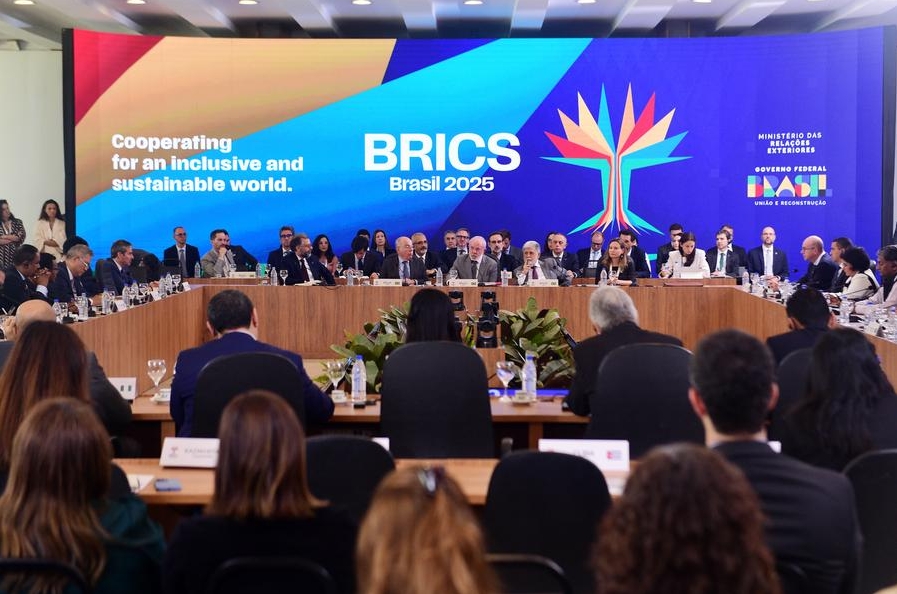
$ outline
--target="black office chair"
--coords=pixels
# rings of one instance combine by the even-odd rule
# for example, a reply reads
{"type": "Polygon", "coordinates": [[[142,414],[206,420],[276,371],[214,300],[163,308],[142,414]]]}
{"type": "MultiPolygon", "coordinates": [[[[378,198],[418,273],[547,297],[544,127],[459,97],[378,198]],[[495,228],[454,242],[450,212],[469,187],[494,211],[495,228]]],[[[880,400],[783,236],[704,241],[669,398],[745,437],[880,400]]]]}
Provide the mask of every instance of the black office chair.
{"type": "Polygon", "coordinates": [[[492,475],[487,492],[483,521],[489,553],[541,555],[559,564],[575,592],[581,593],[594,591],[594,574],[589,565],[599,521],[612,502],[602,472],[590,461],[572,455],[549,452],[521,451],[510,454],[499,462],[492,475]]]}
{"type": "Polygon", "coordinates": [[[595,388],[590,398],[591,417],[585,436],[592,439],[624,439],[630,442],[630,457],[637,458],[656,445],[678,442],[704,443],[703,425],[692,409],[688,399],[689,379],[688,369],[692,354],[687,350],[676,345],[644,343],[619,347],[606,356],[599,368],[595,388]]]}
{"type": "Polygon", "coordinates": [[[279,354],[260,352],[229,355],[215,358],[203,367],[198,376],[194,400],[194,413],[192,437],[217,437],[218,427],[223,409],[236,396],[246,391],[254,389],[268,390],[283,397],[295,412],[301,424],[305,426],[305,412],[301,376],[293,362],[279,354]]]}
{"type": "Polygon", "coordinates": [[[487,560],[499,578],[503,594],[573,594],[573,589],[562,569],[559,565],[550,559],[537,555],[509,554],[488,554],[487,560]]]}
{"type": "Polygon", "coordinates": [[[782,594],[812,594],[809,580],[805,572],[799,565],[781,560],[776,560],[776,571],[778,575],[781,587],[782,594]]]}
{"type": "Polygon", "coordinates": [[[805,348],[791,352],[782,360],[777,369],[777,380],[779,387],[779,397],[777,405],[768,415],[769,422],[768,427],[768,439],[781,441],[783,432],[782,420],[787,413],[795,404],[801,400],[804,394],[809,374],[809,369],[812,356],[812,348],[805,348]]]}
{"type": "Polygon", "coordinates": [[[486,458],[495,456],[495,450],[486,371],[482,360],[474,350],[460,343],[450,342],[418,342],[405,345],[395,350],[385,362],[381,392],[381,429],[390,440],[390,450],[395,458],[486,458]]]}
{"type": "Polygon", "coordinates": [[[22,579],[21,586],[25,586],[38,578],[58,578],[63,580],[67,583],[66,592],[89,594],[92,590],[81,572],[73,566],[64,563],[43,559],[18,559],[0,558],[0,581],[9,577],[15,576],[22,579]]]}
{"type": "Polygon", "coordinates": [[[847,465],[843,472],[853,484],[859,522],[863,536],[860,588],[856,591],[860,594],[872,593],[897,583],[897,502],[897,449],[868,452],[860,456],[847,465]]]}
{"type": "Polygon", "coordinates": [[[359,524],[366,513],[374,492],[383,477],[395,469],[395,463],[391,455],[379,444],[366,438],[340,435],[323,435],[309,438],[306,443],[307,453],[307,471],[309,488],[315,496],[343,509],[359,524]]]}
{"type": "MultiPolygon", "coordinates": [[[[113,581],[120,580],[122,576],[128,576],[130,583],[128,589],[128,594],[156,594],[162,590],[162,577],[160,561],[150,555],[145,546],[151,543],[115,541],[106,542],[107,566],[116,568],[116,575],[110,576],[113,581]]],[[[97,585],[98,589],[105,589],[102,577],[97,585]]]]}
{"type": "Polygon", "coordinates": [[[217,568],[210,578],[206,590],[207,594],[338,594],[338,587],[330,573],[316,562],[300,557],[238,557],[227,561],[217,568]]]}

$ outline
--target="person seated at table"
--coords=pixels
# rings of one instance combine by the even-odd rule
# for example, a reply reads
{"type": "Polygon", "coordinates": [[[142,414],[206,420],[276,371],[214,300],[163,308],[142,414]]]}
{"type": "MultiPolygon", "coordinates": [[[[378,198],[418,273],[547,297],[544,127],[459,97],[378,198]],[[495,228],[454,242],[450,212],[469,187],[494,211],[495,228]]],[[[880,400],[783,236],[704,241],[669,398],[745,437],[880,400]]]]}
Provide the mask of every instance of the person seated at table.
{"type": "Polygon", "coordinates": [[[282,266],[289,272],[285,282],[286,286],[316,281],[326,285],[335,285],[335,280],[329,269],[322,264],[318,258],[311,257],[312,248],[310,239],[306,234],[301,232],[295,234],[290,243],[292,253],[283,259],[282,266]]]}
{"type": "Polygon", "coordinates": [[[678,274],[682,276],[700,276],[704,278],[709,278],[711,274],[704,250],[696,248],[696,239],[694,233],[685,231],[680,239],[680,246],[678,251],[670,252],[668,259],[669,270],[661,270],[661,276],[664,278],[678,274]]]}
{"type": "Polygon", "coordinates": [[[822,293],[813,288],[805,288],[796,290],[787,301],[785,310],[789,332],[780,334],[767,338],[766,343],[773,355],[776,365],[780,364],[787,355],[799,349],[812,348],[820,337],[830,329],[836,322],[822,293]]]}
{"type": "MultiPolygon", "coordinates": [[[[130,491],[115,497],[108,496],[112,479],[112,449],[107,434],[88,404],[73,398],[51,398],[35,405],[23,420],[12,441],[8,484],[0,500],[0,557],[7,559],[42,559],[74,566],[86,579],[95,594],[134,593],[157,593],[161,582],[158,567],[165,545],[163,532],[148,516],[145,504],[130,491]]],[[[32,586],[40,592],[62,592],[65,580],[38,577],[32,586]]],[[[4,582],[4,591],[15,591],[9,582],[4,582]]]]}
{"type": "Polygon", "coordinates": [[[222,415],[218,434],[220,442],[212,499],[204,514],[181,522],[173,535],[163,565],[164,591],[168,594],[204,594],[210,577],[221,564],[236,557],[300,557],[316,562],[325,568],[335,580],[341,593],[349,594],[355,592],[353,552],[357,529],[351,518],[312,496],[308,486],[304,431],[292,410],[284,400],[273,393],[257,390],[241,394],[227,405],[222,415]]]}
{"type": "Polygon", "coordinates": [[[842,290],[838,293],[832,293],[829,297],[829,301],[834,305],[839,305],[842,300],[851,301],[860,301],[871,297],[879,290],[879,284],[870,267],[870,258],[867,252],[861,247],[852,247],[843,251],[840,256],[841,262],[841,269],[845,277],[845,281],[842,290]]]}
{"type": "Polygon", "coordinates": [[[291,254],[290,243],[295,233],[295,228],[291,225],[282,225],[279,231],[279,235],[280,247],[269,252],[266,262],[266,265],[269,271],[272,268],[278,271],[283,268],[282,260],[291,254]]]}
{"type": "Polygon", "coordinates": [[[619,238],[614,238],[609,241],[605,249],[605,252],[596,271],[596,284],[601,281],[602,272],[606,273],[607,281],[609,285],[626,286],[632,286],[638,283],[634,264],[627,255],[619,238]]]}
{"type": "Polygon", "coordinates": [[[332,400],[317,387],[307,375],[300,355],[269,345],[258,340],[258,314],[251,300],[239,290],[229,289],[215,294],[208,302],[206,326],[214,339],[198,347],[184,350],[179,353],[171,386],[170,411],[179,437],[190,437],[192,432],[194,401],[197,380],[201,370],[211,361],[221,356],[252,352],[269,352],[282,355],[294,363],[300,375],[307,423],[324,423],[333,415],[334,405],[332,400]]]}
{"type": "Polygon", "coordinates": [[[487,561],[484,540],[478,521],[459,486],[441,467],[413,467],[394,471],[379,484],[360,530],[356,552],[358,591],[364,594],[493,594],[501,591],[496,578],[487,561]]]}
{"type": "Polygon", "coordinates": [[[815,288],[821,291],[826,291],[830,289],[834,278],[839,268],[825,251],[822,239],[817,236],[808,236],[802,243],[801,252],[802,256],[808,263],[807,271],[801,278],[797,280],[797,284],[815,288]]]}
{"type": "Polygon", "coordinates": [[[480,283],[495,283],[498,279],[498,263],[492,258],[485,256],[486,240],[481,236],[475,236],[470,239],[468,246],[468,253],[460,255],[454,261],[449,272],[456,271],[458,279],[475,279],[480,283]]]}
{"type": "Polygon", "coordinates": [[[380,262],[390,255],[397,251],[391,247],[390,247],[388,238],[384,230],[380,229],[375,229],[373,235],[372,243],[373,245],[372,251],[379,257],[380,262]]]}
{"type": "Polygon", "coordinates": [[[834,277],[831,285],[828,291],[832,293],[838,293],[842,291],[846,280],[846,276],[843,270],[843,263],[841,257],[844,251],[849,248],[854,247],[852,241],[846,237],[836,237],[831,243],[829,254],[832,260],[839,268],[834,277]]]}
{"type": "Polygon", "coordinates": [[[897,306],[897,291],[892,290],[897,279],[897,245],[888,245],[880,248],[877,254],[877,267],[881,277],[881,286],[875,294],[866,301],[856,303],[854,311],[859,314],[864,314],[880,308],[884,309],[897,306]]]}
{"type": "MultiPolygon", "coordinates": [[[[97,276],[99,271],[95,274],[94,270],[89,267],[83,274],[80,279],[84,289],[88,296],[91,297],[102,293],[102,288],[97,276]]],[[[70,248],[76,245],[82,245],[89,247],[88,241],[79,236],[75,235],[67,239],[63,246],[63,253],[67,253],[70,248]]]]}
{"type": "Polygon", "coordinates": [[[620,231],[618,236],[622,246],[628,258],[633,264],[636,276],[639,278],[649,278],[651,275],[650,265],[647,258],[647,254],[638,246],[638,239],[636,233],[631,229],[624,229],[620,231]]]}
{"type": "Polygon", "coordinates": [[[345,275],[350,270],[355,270],[363,275],[374,279],[378,278],[378,274],[380,269],[380,263],[379,258],[368,250],[369,245],[369,241],[365,236],[358,235],[351,241],[351,250],[340,255],[340,261],[345,275]]]}
{"type": "Polygon", "coordinates": [[[600,273],[598,269],[600,261],[603,257],[604,235],[601,231],[595,230],[592,234],[590,240],[590,247],[584,248],[577,251],[577,258],[580,268],[578,274],[580,277],[593,278],[600,273]]]}
{"type": "Polygon", "coordinates": [[[682,346],[681,340],[672,336],[644,330],[638,326],[638,313],[631,297],[621,288],[607,286],[596,288],[589,299],[589,317],[598,335],[580,341],[573,350],[576,373],[565,401],[570,410],[578,415],[586,416],[590,414],[590,398],[596,387],[598,371],[604,358],[616,348],[633,343],[658,343],[682,346]]]}
{"type": "Polygon", "coordinates": [[[531,240],[523,244],[523,264],[514,270],[514,275],[519,285],[527,284],[530,280],[549,279],[557,279],[560,286],[566,286],[570,284],[570,280],[563,270],[559,267],[552,257],[540,258],[541,249],[539,243],[531,240]]]}
{"type": "Polygon", "coordinates": [[[31,299],[48,300],[50,270],[40,269],[40,255],[35,247],[30,244],[26,244],[17,249],[13,257],[13,266],[5,270],[5,278],[0,296],[0,305],[9,310],[31,299]]]}
{"type": "Polygon", "coordinates": [[[679,223],[671,223],[668,229],[668,233],[671,241],[662,245],[658,249],[656,255],[656,264],[658,271],[658,277],[662,266],[666,263],[670,252],[679,250],[679,238],[683,231],[683,226],[679,223]]]}
{"type": "Polygon", "coordinates": [[[424,262],[418,258],[413,258],[413,242],[408,236],[401,236],[395,240],[395,252],[386,257],[383,261],[380,268],[380,277],[386,279],[401,279],[403,285],[425,284],[427,280],[427,273],[424,262]]]}
{"type": "Polygon", "coordinates": [[[229,233],[224,229],[214,229],[210,234],[211,249],[203,255],[200,261],[203,275],[207,277],[218,277],[223,276],[225,264],[235,271],[255,271],[258,261],[240,245],[232,245],[229,233]]]}
{"type": "Polygon", "coordinates": [[[57,276],[48,286],[50,299],[58,299],[60,303],[67,303],[71,308],[74,304],[74,298],[88,293],[87,289],[81,280],[83,275],[90,269],[90,265],[93,254],[92,250],[86,245],[76,245],[69,248],[63,262],[59,263],[57,276]]]}
{"type": "Polygon", "coordinates": [[[134,282],[130,269],[132,263],[134,259],[133,245],[125,239],[115,240],[110,249],[110,258],[103,261],[98,273],[104,289],[113,291],[120,296],[124,287],[134,282]]]}
{"type": "Polygon", "coordinates": [[[713,451],[691,444],[678,444],[655,448],[642,458],[628,478],[623,494],[609,509],[601,522],[594,556],[597,590],[603,594],[654,594],[664,592],[699,594],[735,593],[774,594],[781,592],[772,554],[764,542],[764,518],[756,495],[742,473],[713,451]]]}
{"type": "Polygon", "coordinates": [[[436,289],[425,288],[416,292],[411,300],[407,321],[405,339],[406,343],[429,341],[460,341],[459,329],[456,320],[453,304],[446,293],[436,289]]]}
{"type": "Polygon", "coordinates": [[[316,259],[330,272],[332,276],[337,274],[337,267],[339,260],[334,253],[329,237],[325,234],[319,234],[312,243],[311,256],[316,259]]]}
{"type": "Polygon", "coordinates": [[[893,387],[882,369],[874,347],[862,333],[850,328],[835,328],[823,334],[814,347],[804,397],[785,415],[781,441],[783,453],[813,465],[840,471],[852,460],[867,451],[897,447],[897,399],[893,387]]]}

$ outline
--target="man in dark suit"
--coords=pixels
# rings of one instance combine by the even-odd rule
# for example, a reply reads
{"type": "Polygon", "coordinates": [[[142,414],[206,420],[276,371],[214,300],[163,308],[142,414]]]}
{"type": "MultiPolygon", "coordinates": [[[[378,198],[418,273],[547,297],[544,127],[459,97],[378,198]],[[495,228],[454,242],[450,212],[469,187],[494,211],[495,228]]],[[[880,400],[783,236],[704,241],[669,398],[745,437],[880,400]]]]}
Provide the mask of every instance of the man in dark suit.
{"type": "Polygon", "coordinates": [[[511,245],[512,236],[510,231],[507,229],[500,229],[498,232],[502,235],[503,245],[503,250],[504,254],[512,257],[516,263],[516,266],[520,266],[523,261],[523,254],[521,248],[511,245]]]}
{"type": "MultiPolygon", "coordinates": [[[[589,305],[589,317],[597,332],[596,336],[581,341],[573,350],[576,367],[576,373],[568,395],[565,400],[571,411],[582,416],[590,415],[590,398],[596,389],[598,371],[603,360],[610,352],[621,346],[637,343],[658,343],[682,346],[682,342],[677,338],[659,333],[643,330],[638,325],[638,313],[632,300],[624,289],[617,287],[607,286],[596,289],[592,294],[589,305]]],[[[637,377],[632,380],[637,383],[637,377]]]]}
{"type": "Polygon", "coordinates": [[[790,331],[785,333],[769,337],[766,343],[773,355],[776,365],[780,364],[787,355],[794,351],[805,348],[812,348],[820,336],[835,324],[834,317],[829,309],[827,301],[820,291],[810,288],[796,290],[788,300],[786,307],[787,322],[790,331]]]}
{"type": "Polygon", "coordinates": [[[125,285],[130,285],[133,281],[130,271],[130,266],[134,258],[132,244],[125,240],[121,239],[114,242],[110,249],[110,259],[103,261],[101,269],[99,272],[104,289],[113,291],[120,296],[125,285]]]}
{"type": "Polygon", "coordinates": [[[671,242],[661,245],[658,249],[656,257],[656,265],[658,272],[662,269],[661,268],[666,262],[671,251],[678,250],[678,247],[674,248],[672,242],[674,237],[680,236],[684,233],[684,229],[682,225],[678,223],[672,223],[669,227],[668,234],[671,242]]]}
{"type": "Polygon", "coordinates": [[[439,255],[445,267],[445,272],[451,267],[457,257],[467,253],[468,249],[468,242],[470,238],[470,233],[468,229],[461,227],[455,233],[455,248],[447,248],[439,255]]]}
{"type": "Polygon", "coordinates": [[[197,246],[187,244],[187,233],[184,227],[178,226],[173,229],[173,236],[176,244],[165,249],[163,253],[163,265],[170,267],[179,267],[182,278],[193,278],[196,264],[201,260],[197,246]]]}
{"type": "Polygon", "coordinates": [[[307,423],[325,423],[332,415],[334,407],[332,400],[315,385],[306,373],[299,355],[258,341],[258,316],[253,304],[245,294],[237,290],[225,290],[215,295],[210,299],[207,309],[207,327],[214,338],[201,346],[181,351],[177,359],[171,392],[170,409],[178,437],[189,437],[192,433],[195,389],[200,372],[205,365],[220,356],[253,352],[268,352],[282,355],[294,363],[300,375],[307,423]]]}
{"type": "MultiPolygon", "coordinates": [[[[130,406],[109,381],[100,365],[94,352],[88,351],[89,393],[94,408],[110,436],[120,436],[131,423],[131,411],[130,406]]],[[[14,341],[29,323],[37,321],[56,322],[55,312],[47,302],[32,300],[20,305],[15,315],[4,329],[7,340],[0,342],[0,371],[4,367],[14,345],[14,341]]]]}
{"type": "Polygon", "coordinates": [[[590,247],[578,250],[576,254],[579,266],[578,277],[595,278],[598,267],[603,254],[604,235],[601,231],[596,230],[591,234],[590,247]]]}
{"type": "Polygon", "coordinates": [[[775,407],[778,394],[772,359],[768,351],[758,339],[737,330],[725,330],[707,336],[698,344],[691,366],[692,386],[688,394],[693,408],[704,424],[707,444],[742,470],[757,494],[766,520],[766,540],[777,561],[799,565],[809,580],[804,590],[816,594],[848,594],[854,591],[861,540],[851,484],[844,475],[814,467],[774,452],[766,442],[765,422],[768,411],[775,407]]]}
{"type": "Polygon", "coordinates": [[[36,247],[29,244],[23,244],[15,253],[13,257],[13,266],[4,271],[5,279],[2,289],[2,305],[5,309],[9,310],[29,300],[34,299],[48,301],[48,285],[50,281],[50,270],[40,269],[40,255],[36,247]]]}
{"type": "Polygon", "coordinates": [[[294,236],[295,232],[294,228],[289,225],[284,225],[279,230],[280,247],[268,253],[266,265],[269,271],[272,267],[278,271],[283,268],[283,260],[291,254],[290,243],[294,236]]]}
{"type": "Polygon", "coordinates": [[[351,251],[345,252],[340,256],[340,261],[344,272],[353,269],[373,279],[378,278],[380,267],[380,261],[377,255],[368,251],[369,241],[366,237],[359,235],[352,240],[351,247],[351,251]]]}
{"type": "Polygon", "coordinates": [[[541,255],[541,259],[548,258],[553,258],[560,268],[566,271],[568,279],[571,279],[578,275],[579,264],[575,254],[566,251],[567,243],[566,236],[556,231],[552,236],[550,241],[551,245],[549,251],[541,255]]]}
{"type": "Polygon", "coordinates": [[[93,252],[87,245],[79,244],[70,247],[65,256],[63,262],[59,263],[56,278],[49,284],[49,299],[71,304],[76,296],[89,293],[82,282],[82,276],[89,270],[93,252]]]}
{"type": "Polygon", "coordinates": [[[822,239],[817,236],[809,236],[803,241],[801,251],[804,260],[808,262],[807,273],[796,282],[801,285],[806,285],[821,291],[828,291],[831,287],[834,278],[840,268],[825,252],[822,239]]]}
{"type": "Polygon", "coordinates": [[[635,232],[630,229],[625,229],[619,232],[620,241],[629,258],[633,263],[635,272],[637,278],[649,278],[651,275],[647,257],[644,251],[635,244],[636,239],[635,232]]]}
{"type": "Polygon", "coordinates": [[[413,259],[419,260],[423,263],[428,278],[435,277],[436,269],[441,267],[442,263],[438,256],[433,252],[428,249],[428,240],[425,234],[421,232],[415,232],[411,237],[414,254],[413,259]]]}
{"type": "Polygon", "coordinates": [[[830,287],[827,291],[833,293],[841,293],[847,280],[845,273],[841,268],[841,256],[845,250],[853,247],[852,241],[846,237],[838,237],[833,240],[830,247],[830,255],[832,260],[838,267],[838,271],[833,279],[830,287]]]}
{"type": "MultiPolygon", "coordinates": [[[[410,238],[406,236],[401,236],[395,240],[395,246],[396,252],[386,257],[381,265],[380,278],[402,279],[404,285],[424,284],[427,279],[426,270],[422,261],[413,257],[413,244],[410,238]]],[[[465,239],[465,250],[467,243],[467,239],[465,239]]]]}
{"type": "Polygon", "coordinates": [[[290,243],[291,253],[283,259],[282,266],[289,272],[285,281],[285,285],[294,285],[317,280],[326,285],[334,285],[335,281],[331,272],[316,258],[309,258],[311,251],[311,240],[305,233],[296,233],[290,243]]]}
{"type": "Polygon", "coordinates": [[[765,277],[774,277],[781,279],[788,276],[788,266],[786,253],[774,246],[776,237],[775,230],[771,227],[764,227],[761,234],[761,245],[750,250],[747,255],[747,270],[749,274],[758,274],[765,277]]]}
{"type": "Polygon", "coordinates": [[[741,266],[739,257],[734,252],[731,248],[731,237],[729,233],[721,228],[716,235],[716,246],[706,251],[706,259],[710,268],[712,277],[720,277],[725,276],[738,277],[738,268],[741,266]]]}
{"type": "Polygon", "coordinates": [[[728,224],[723,224],[720,229],[729,232],[730,242],[730,248],[739,259],[739,266],[747,268],[747,251],[741,246],[734,244],[734,228],[728,224]]]}
{"type": "Polygon", "coordinates": [[[489,249],[485,254],[497,263],[499,272],[504,271],[508,271],[513,272],[520,264],[515,257],[505,252],[504,245],[504,240],[500,231],[496,231],[489,235],[489,249]]]}

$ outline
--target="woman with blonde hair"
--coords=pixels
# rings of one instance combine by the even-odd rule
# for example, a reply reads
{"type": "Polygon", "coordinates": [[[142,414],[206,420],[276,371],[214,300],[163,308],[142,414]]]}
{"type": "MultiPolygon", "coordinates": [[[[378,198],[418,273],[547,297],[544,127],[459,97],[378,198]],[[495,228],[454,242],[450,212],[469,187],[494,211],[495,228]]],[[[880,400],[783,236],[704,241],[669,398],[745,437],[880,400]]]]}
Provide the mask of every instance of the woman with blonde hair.
{"type": "Polygon", "coordinates": [[[626,253],[619,238],[610,239],[605,247],[605,252],[596,271],[596,284],[600,282],[601,272],[605,271],[608,284],[622,286],[631,286],[637,284],[634,264],[629,258],[626,253]]]}
{"type": "Polygon", "coordinates": [[[396,471],[384,479],[378,488],[360,530],[356,554],[359,594],[493,594],[499,591],[498,583],[485,558],[486,552],[481,529],[458,484],[444,473],[441,467],[430,468],[416,467],[396,471]]]}
{"type": "Polygon", "coordinates": [[[780,589],[772,554],[764,543],[763,518],[757,497],[742,472],[713,451],[697,445],[681,444],[655,448],[642,458],[627,482],[622,496],[610,509],[601,522],[595,556],[599,594],[705,594],[729,593],[750,594],[779,594],[780,589]]]}
{"type": "MultiPolygon", "coordinates": [[[[111,480],[112,450],[104,428],[88,404],[72,398],[50,398],[35,405],[25,418],[13,441],[8,485],[0,500],[0,557],[15,559],[39,558],[71,565],[80,571],[96,594],[123,592],[136,593],[157,591],[159,580],[158,566],[164,547],[162,531],[147,517],[145,504],[131,494],[112,499],[106,497],[111,480]]],[[[11,576],[3,585],[5,591],[30,593],[62,592],[65,580],[41,578],[24,583],[11,576]]]]}
{"type": "Polygon", "coordinates": [[[317,563],[326,569],[335,580],[340,592],[354,593],[353,549],[357,528],[348,517],[332,509],[311,494],[306,477],[305,435],[295,414],[283,398],[267,391],[253,390],[240,395],[227,405],[222,415],[219,428],[219,453],[213,497],[203,516],[189,519],[180,524],[173,535],[164,563],[164,591],[168,593],[204,593],[210,577],[220,565],[236,557],[301,557],[317,563]]]}

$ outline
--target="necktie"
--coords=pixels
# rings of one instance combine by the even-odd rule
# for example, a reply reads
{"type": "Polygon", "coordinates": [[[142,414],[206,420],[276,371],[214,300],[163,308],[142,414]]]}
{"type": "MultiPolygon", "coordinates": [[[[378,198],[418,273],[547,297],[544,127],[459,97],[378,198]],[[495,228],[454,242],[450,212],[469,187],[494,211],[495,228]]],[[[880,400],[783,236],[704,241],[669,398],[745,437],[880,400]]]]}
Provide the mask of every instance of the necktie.
{"type": "Polygon", "coordinates": [[[719,257],[719,259],[717,267],[717,271],[721,271],[724,270],[725,266],[725,252],[720,252],[719,257]]]}
{"type": "Polygon", "coordinates": [[[299,279],[300,283],[304,283],[309,281],[310,279],[306,265],[305,259],[299,256],[299,262],[300,272],[299,279]]]}
{"type": "Polygon", "coordinates": [[[401,276],[402,280],[408,279],[410,277],[408,261],[402,261],[401,272],[401,276]]]}
{"type": "Polygon", "coordinates": [[[363,270],[363,259],[359,258],[356,258],[356,270],[363,270]]]}
{"type": "Polygon", "coordinates": [[[534,265],[531,269],[531,278],[533,279],[537,279],[539,278],[538,271],[538,266],[534,265]]]}
{"type": "Polygon", "coordinates": [[[187,272],[185,254],[185,249],[180,247],[178,251],[179,253],[179,264],[182,276],[182,277],[187,278],[187,272]]]}
{"type": "Polygon", "coordinates": [[[477,279],[478,271],[478,263],[475,261],[471,261],[471,264],[472,278],[477,279]]]}

